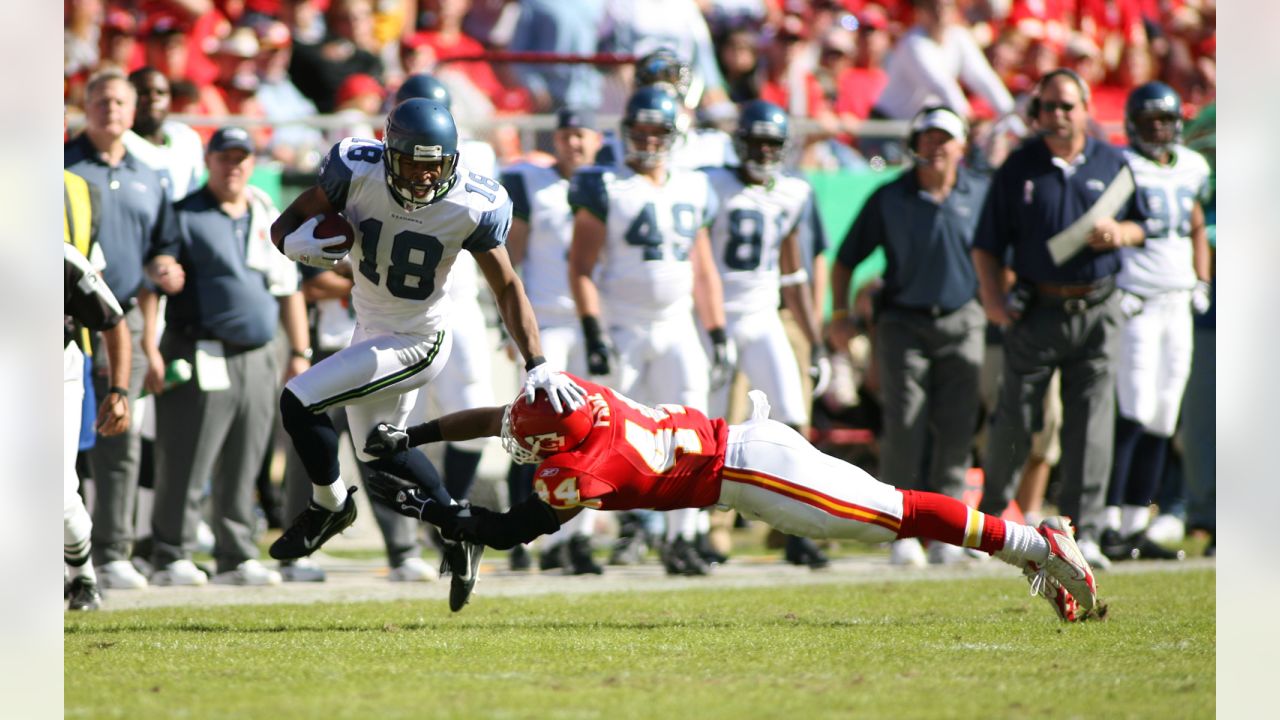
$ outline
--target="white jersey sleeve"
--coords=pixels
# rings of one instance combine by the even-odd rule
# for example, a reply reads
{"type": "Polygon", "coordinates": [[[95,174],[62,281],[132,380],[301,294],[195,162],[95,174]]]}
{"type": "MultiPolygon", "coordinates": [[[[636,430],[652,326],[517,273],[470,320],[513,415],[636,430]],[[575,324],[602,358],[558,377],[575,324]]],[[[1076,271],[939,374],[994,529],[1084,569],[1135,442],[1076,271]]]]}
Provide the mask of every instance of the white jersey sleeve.
{"type": "Polygon", "coordinates": [[[1192,289],[1196,283],[1190,234],[1192,214],[1197,202],[1204,203],[1208,193],[1209,165],[1199,153],[1179,144],[1174,149],[1174,162],[1169,166],[1160,165],[1130,148],[1124,151],[1135,178],[1137,199],[1147,218],[1145,225],[1146,239],[1143,246],[1121,248],[1122,267],[1117,279],[1120,288],[1141,296],[1148,296],[1168,291],[1192,289]]]}
{"type": "Polygon", "coordinates": [[[355,269],[352,299],[358,323],[374,334],[391,332],[429,334],[445,327],[448,315],[447,282],[456,258],[461,251],[484,252],[505,243],[511,220],[511,201],[499,182],[469,170],[459,163],[452,184],[442,197],[416,210],[408,211],[393,198],[387,186],[382,142],[348,137],[333,148],[321,168],[319,184],[330,201],[356,229],[356,242],[350,254],[355,269]]]}
{"type": "Polygon", "coordinates": [[[572,322],[576,317],[576,308],[568,283],[568,253],[573,231],[573,212],[570,207],[568,195],[569,181],[561,177],[555,169],[526,163],[520,163],[509,168],[502,174],[502,181],[512,198],[514,216],[525,221],[529,229],[525,255],[521,269],[525,290],[540,324],[572,322]]]}
{"type": "Polygon", "coordinates": [[[569,192],[570,207],[587,209],[606,223],[606,240],[596,273],[605,315],[611,324],[633,324],[671,318],[691,310],[693,278],[690,250],[699,228],[708,225],[716,213],[717,199],[704,173],[673,169],[661,186],[629,169],[592,167],[578,171],[572,179],[569,192]]]}
{"type": "Polygon", "coordinates": [[[709,168],[704,171],[722,202],[711,226],[712,252],[722,279],[726,313],[737,314],[775,310],[779,305],[780,253],[782,241],[797,227],[812,192],[807,182],[798,177],[780,176],[768,185],[744,184],[735,168],[709,168]]]}

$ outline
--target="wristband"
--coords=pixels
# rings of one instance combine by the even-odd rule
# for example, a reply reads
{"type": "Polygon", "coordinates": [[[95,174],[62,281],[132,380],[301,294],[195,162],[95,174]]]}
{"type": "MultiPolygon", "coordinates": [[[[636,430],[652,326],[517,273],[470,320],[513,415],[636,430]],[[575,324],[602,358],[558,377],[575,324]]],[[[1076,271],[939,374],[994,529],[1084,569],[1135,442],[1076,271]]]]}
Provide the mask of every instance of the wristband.
{"type": "Polygon", "coordinates": [[[722,345],[727,343],[727,336],[724,327],[717,327],[708,330],[708,334],[713,344],[722,345]]]}
{"type": "Polygon", "coordinates": [[[850,312],[847,308],[841,308],[831,310],[831,320],[836,321],[844,319],[849,316],[850,312]]]}
{"type": "Polygon", "coordinates": [[[438,418],[425,423],[408,428],[407,433],[409,441],[409,445],[413,447],[443,440],[442,430],[441,430],[438,418]]]}
{"type": "Polygon", "coordinates": [[[809,277],[807,271],[803,268],[794,272],[780,276],[779,281],[780,287],[789,287],[802,284],[808,281],[809,277]]]}
{"type": "Polygon", "coordinates": [[[585,315],[580,320],[585,338],[592,342],[600,339],[601,333],[600,325],[597,316],[585,315]]]}
{"type": "Polygon", "coordinates": [[[110,386],[106,393],[107,395],[114,394],[120,395],[122,397],[127,399],[129,394],[127,389],[123,387],[119,386],[110,386]]]}
{"type": "Polygon", "coordinates": [[[528,359],[525,364],[525,370],[528,371],[532,370],[533,368],[546,362],[546,358],[541,355],[537,355],[528,359]]]}
{"type": "Polygon", "coordinates": [[[311,361],[314,354],[312,348],[307,348],[303,350],[291,349],[291,357],[305,359],[303,360],[311,361]]]}

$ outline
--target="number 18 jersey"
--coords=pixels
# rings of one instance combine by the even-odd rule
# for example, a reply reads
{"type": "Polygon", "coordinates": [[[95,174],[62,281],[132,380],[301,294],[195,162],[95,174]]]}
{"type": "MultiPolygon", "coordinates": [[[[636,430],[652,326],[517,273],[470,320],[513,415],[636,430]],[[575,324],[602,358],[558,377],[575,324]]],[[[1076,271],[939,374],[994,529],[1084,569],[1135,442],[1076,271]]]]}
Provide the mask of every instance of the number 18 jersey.
{"type": "Polygon", "coordinates": [[[708,225],[715,214],[717,199],[704,174],[698,172],[671,168],[664,183],[658,185],[624,165],[618,168],[591,167],[578,170],[571,179],[568,202],[573,210],[586,209],[606,224],[606,238],[596,276],[606,317],[611,324],[634,324],[666,319],[691,312],[693,277],[690,251],[699,228],[708,225]]]}
{"type": "Polygon", "coordinates": [[[720,495],[720,473],[724,463],[729,428],[723,419],[711,419],[696,409],[678,405],[645,406],[626,397],[613,389],[574,377],[587,392],[595,423],[585,442],[574,451],[555,454],[540,464],[535,475],[534,489],[545,502],[558,509],[579,506],[609,510],[647,508],[661,510],[715,505],[720,495]]]}
{"type": "Polygon", "coordinates": [[[450,270],[460,251],[484,252],[505,244],[510,225],[512,207],[507,193],[498,182],[458,164],[452,184],[443,197],[413,211],[406,210],[390,195],[383,158],[383,142],[349,137],[333,147],[321,166],[318,183],[331,203],[356,229],[356,240],[351,252],[354,284],[352,302],[358,321],[370,334],[403,333],[430,334],[446,326],[449,306],[447,289],[450,270]]]}

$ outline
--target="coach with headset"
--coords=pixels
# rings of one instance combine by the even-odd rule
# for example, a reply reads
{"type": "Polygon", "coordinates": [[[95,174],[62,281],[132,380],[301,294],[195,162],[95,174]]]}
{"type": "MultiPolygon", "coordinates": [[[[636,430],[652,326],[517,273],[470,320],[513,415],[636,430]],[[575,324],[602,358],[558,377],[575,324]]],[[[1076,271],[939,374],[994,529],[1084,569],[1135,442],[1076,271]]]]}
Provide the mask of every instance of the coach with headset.
{"type": "MultiPolygon", "coordinates": [[[[928,106],[917,113],[909,126],[909,145],[915,167],[877,190],[869,198],[840,247],[832,271],[833,307],[832,338],[837,346],[845,346],[853,333],[847,310],[849,282],[855,267],[881,246],[886,257],[884,284],[875,304],[875,350],[880,369],[883,422],[881,474],[903,488],[939,492],[958,499],[963,495],[979,405],[979,376],[983,361],[985,318],[977,299],[978,285],[969,252],[990,179],[963,166],[968,127],[960,115],[946,106],[928,106]]],[[[923,564],[925,556],[918,539],[897,540],[890,553],[893,564],[923,564]]],[[[936,542],[930,546],[929,561],[942,564],[956,558],[959,549],[936,542]]]]}
{"type": "Polygon", "coordinates": [[[1005,366],[985,459],[986,485],[980,511],[1000,514],[1012,497],[1014,475],[1026,459],[1032,434],[1041,427],[1044,392],[1055,369],[1060,369],[1063,410],[1060,511],[1075,520],[1080,548],[1094,568],[1108,566],[1097,544],[1113,451],[1115,363],[1121,316],[1114,280],[1121,263],[1117,248],[1144,244],[1143,216],[1133,197],[1133,180],[1121,151],[1088,135],[1090,88],[1071,70],[1059,69],[1046,74],[1037,87],[1028,111],[1039,134],[1023,143],[996,172],[977,229],[972,256],[980,286],[980,296],[989,321],[1005,328],[1005,366]],[[1001,275],[1008,259],[1018,282],[1008,294],[1001,275]]]}

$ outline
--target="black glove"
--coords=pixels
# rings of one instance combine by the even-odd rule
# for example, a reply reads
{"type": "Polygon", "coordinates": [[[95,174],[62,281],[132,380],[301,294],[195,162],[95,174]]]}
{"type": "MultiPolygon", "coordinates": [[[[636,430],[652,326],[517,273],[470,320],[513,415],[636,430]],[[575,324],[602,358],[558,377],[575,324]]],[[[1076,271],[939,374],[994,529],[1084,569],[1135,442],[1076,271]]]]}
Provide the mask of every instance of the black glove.
{"type": "Polygon", "coordinates": [[[406,429],[385,423],[380,423],[370,432],[363,451],[377,458],[388,457],[409,449],[409,436],[406,429]]]}
{"type": "Polygon", "coordinates": [[[604,336],[597,318],[593,316],[583,316],[581,320],[587,354],[587,366],[589,374],[595,376],[609,375],[611,369],[610,360],[614,350],[610,342],[604,336]]]}
{"type": "Polygon", "coordinates": [[[371,497],[401,514],[422,521],[424,511],[427,506],[434,503],[418,486],[384,472],[374,471],[365,480],[365,486],[371,497]]]}

